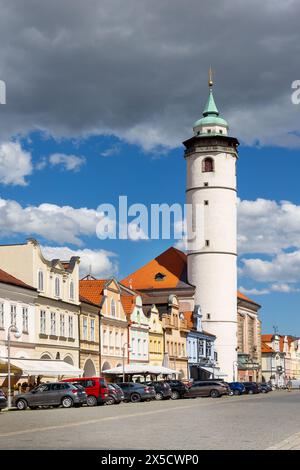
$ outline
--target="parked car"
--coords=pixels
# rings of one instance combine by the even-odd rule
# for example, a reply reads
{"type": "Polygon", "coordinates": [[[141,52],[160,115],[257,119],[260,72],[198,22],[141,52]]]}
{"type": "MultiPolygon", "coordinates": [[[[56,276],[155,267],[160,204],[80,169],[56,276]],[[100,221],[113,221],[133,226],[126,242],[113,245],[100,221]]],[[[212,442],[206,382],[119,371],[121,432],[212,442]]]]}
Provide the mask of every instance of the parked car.
{"type": "Polygon", "coordinates": [[[108,399],[109,393],[105,379],[101,377],[84,377],[80,378],[63,379],[62,382],[77,383],[83,386],[87,395],[87,405],[89,406],[104,405],[108,399]]]}
{"type": "Polygon", "coordinates": [[[230,390],[230,389],[226,382],[209,380],[210,381],[195,381],[189,386],[187,391],[184,397],[191,398],[205,396],[209,396],[213,398],[219,397],[223,395],[228,395],[230,390]]]}
{"type": "Polygon", "coordinates": [[[0,411],[5,408],[7,407],[7,400],[5,395],[3,391],[3,390],[0,389],[0,411]]]}
{"type": "Polygon", "coordinates": [[[232,383],[228,383],[230,390],[229,395],[240,395],[244,393],[246,393],[246,389],[243,383],[239,382],[230,382],[232,383]]]}
{"type": "Polygon", "coordinates": [[[246,391],[247,394],[256,394],[260,393],[260,389],[257,383],[255,382],[245,382],[242,384],[244,384],[246,391]]]}
{"type": "Polygon", "coordinates": [[[259,383],[258,386],[261,393],[269,393],[272,389],[270,391],[270,386],[266,383],[259,383]]]}
{"type": "Polygon", "coordinates": [[[124,394],[124,401],[130,401],[135,403],[137,402],[149,400],[148,401],[155,399],[156,394],[155,390],[152,386],[144,385],[140,383],[128,382],[122,382],[117,384],[122,390],[124,394]]]}
{"type": "Polygon", "coordinates": [[[170,385],[171,389],[171,399],[175,400],[176,399],[183,398],[186,393],[188,389],[188,385],[183,383],[182,381],[173,379],[175,380],[167,380],[167,383],[170,385]]]}
{"type": "Polygon", "coordinates": [[[108,397],[106,401],[106,404],[109,405],[115,404],[119,404],[123,401],[125,397],[123,392],[122,390],[117,384],[109,383],[108,385],[107,383],[108,393],[108,397]]]}
{"type": "Polygon", "coordinates": [[[14,405],[20,410],[25,410],[28,406],[32,409],[36,409],[40,406],[46,407],[50,406],[57,407],[61,406],[65,408],[69,408],[73,406],[81,406],[87,402],[87,395],[83,388],[70,383],[54,382],[56,383],[46,383],[40,385],[29,392],[16,395],[13,400],[14,405]]]}
{"type": "Polygon", "coordinates": [[[172,394],[172,391],[170,385],[165,381],[148,381],[142,384],[153,387],[155,391],[155,396],[156,400],[170,399],[172,394]]]}

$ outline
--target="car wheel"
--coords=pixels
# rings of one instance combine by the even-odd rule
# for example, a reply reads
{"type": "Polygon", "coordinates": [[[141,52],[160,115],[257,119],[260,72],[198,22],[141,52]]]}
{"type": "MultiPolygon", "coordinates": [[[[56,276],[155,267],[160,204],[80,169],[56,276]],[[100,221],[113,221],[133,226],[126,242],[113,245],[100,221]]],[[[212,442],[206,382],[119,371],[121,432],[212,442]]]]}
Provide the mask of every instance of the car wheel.
{"type": "Polygon", "coordinates": [[[162,400],[163,398],[163,396],[161,392],[157,392],[155,396],[156,400],[162,400]]]}
{"type": "Polygon", "coordinates": [[[64,408],[71,408],[73,406],[73,402],[72,398],[67,396],[63,398],[61,403],[64,408]]]}
{"type": "Polygon", "coordinates": [[[267,390],[263,389],[260,391],[263,393],[267,393],[267,390]]]}
{"type": "Polygon", "coordinates": [[[234,392],[234,396],[235,394],[236,396],[241,394],[240,393],[238,390],[235,390],[234,392]]]}
{"type": "Polygon", "coordinates": [[[253,390],[249,390],[248,393],[249,394],[253,394],[254,393],[253,390]]]}
{"type": "Polygon", "coordinates": [[[172,400],[176,400],[180,398],[180,395],[178,391],[174,390],[173,392],[172,390],[171,398],[172,400]]]}
{"type": "Polygon", "coordinates": [[[141,401],[141,396],[137,393],[133,393],[130,398],[131,402],[136,403],[141,401]]]}
{"type": "Polygon", "coordinates": [[[95,396],[88,396],[87,399],[87,405],[90,406],[96,406],[97,404],[97,400],[95,396]]]}
{"type": "Polygon", "coordinates": [[[218,390],[213,389],[212,391],[211,389],[210,396],[210,397],[215,398],[219,397],[220,395],[218,391],[218,390]]]}
{"type": "Polygon", "coordinates": [[[112,405],[116,403],[114,398],[111,396],[110,395],[106,401],[106,405],[112,405]]]}
{"type": "Polygon", "coordinates": [[[16,406],[18,410],[24,410],[26,409],[28,405],[26,401],[27,400],[21,399],[20,399],[16,402],[16,406]]]}

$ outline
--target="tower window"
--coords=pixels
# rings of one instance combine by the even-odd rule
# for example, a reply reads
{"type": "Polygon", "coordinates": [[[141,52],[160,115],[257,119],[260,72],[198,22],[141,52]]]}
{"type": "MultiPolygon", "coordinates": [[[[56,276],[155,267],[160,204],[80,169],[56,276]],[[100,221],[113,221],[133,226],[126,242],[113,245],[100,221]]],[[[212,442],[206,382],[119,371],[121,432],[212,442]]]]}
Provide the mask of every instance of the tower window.
{"type": "Polygon", "coordinates": [[[207,319],[210,320],[211,318],[211,314],[209,313],[207,313],[207,319]]]}
{"type": "Polygon", "coordinates": [[[209,240],[205,240],[205,246],[208,247],[210,246],[210,241],[209,240]]]}
{"type": "Polygon", "coordinates": [[[209,201],[208,200],[204,200],[204,205],[208,206],[209,205],[209,201]]]}
{"type": "Polygon", "coordinates": [[[208,187],[209,185],[209,183],[208,182],[204,182],[204,187],[208,187]]]}
{"type": "Polygon", "coordinates": [[[211,133],[211,129],[207,129],[207,133],[211,133]]]}
{"type": "Polygon", "coordinates": [[[202,163],[202,172],[213,172],[214,170],[214,160],[212,158],[208,157],[204,159],[202,163]]]}
{"type": "Polygon", "coordinates": [[[222,128],[221,130],[220,128],[219,133],[222,134],[223,132],[222,128]]]}

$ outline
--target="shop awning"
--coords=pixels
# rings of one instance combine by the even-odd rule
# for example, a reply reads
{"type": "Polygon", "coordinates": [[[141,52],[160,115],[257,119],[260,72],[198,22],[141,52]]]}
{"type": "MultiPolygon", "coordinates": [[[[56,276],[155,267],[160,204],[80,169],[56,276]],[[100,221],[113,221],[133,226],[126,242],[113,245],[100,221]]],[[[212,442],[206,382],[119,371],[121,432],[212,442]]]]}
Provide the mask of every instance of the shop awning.
{"type": "MultiPolygon", "coordinates": [[[[162,366],[153,366],[145,364],[146,365],[138,364],[126,364],[124,368],[125,374],[130,375],[167,375],[178,374],[178,371],[162,366]]],[[[123,375],[123,369],[122,365],[117,367],[103,371],[104,374],[113,375],[123,375]]]]}
{"type": "Polygon", "coordinates": [[[228,375],[223,372],[219,370],[221,369],[217,367],[214,367],[216,368],[210,367],[199,366],[199,368],[209,373],[214,375],[216,377],[225,377],[228,375]]]}
{"type": "MultiPolygon", "coordinates": [[[[20,359],[12,358],[10,362],[11,362],[11,373],[21,373],[22,375],[50,377],[62,376],[69,377],[78,377],[83,375],[83,370],[76,367],[61,360],[51,360],[20,359]]],[[[8,372],[8,358],[0,358],[0,373],[4,374],[8,372]]]]}

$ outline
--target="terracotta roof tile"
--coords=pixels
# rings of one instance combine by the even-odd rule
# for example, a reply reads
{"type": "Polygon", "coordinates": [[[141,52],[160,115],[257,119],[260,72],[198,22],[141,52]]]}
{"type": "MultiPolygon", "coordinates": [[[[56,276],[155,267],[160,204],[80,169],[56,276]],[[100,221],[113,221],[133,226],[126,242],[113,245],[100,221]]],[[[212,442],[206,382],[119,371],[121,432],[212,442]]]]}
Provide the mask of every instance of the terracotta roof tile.
{"type": "Polygon", "coordinates": [[[261,347],[261,351],[262,353],[275,352],[274,349],[269,346],[264,342],[262,342],[261,347]]]}
{"type": "Polygon", "coordinates": [[[37,290],[34,287],[30,286],[22,281],[18,279],[6,272],[1,269],[0,270],[0,282],[3,283],[11,285],[13,285],[29,289],[33,290],[37,290]]]}
{"type": "MultiPolygon", "coordinates": [[[[194,287],[189,284],[187,278],[187,257],[185,253],[173,247],[171,247],[133,273],[129,275],[121,281],[124,285],[138,290],[157,289],[170,289],[178,287],[194,287]],[[163,279],[155,279],[156,274],[161,274],[165,276],[163,279]]],[[[252,303],[258,305],[258,304],[240,292],[238,290],[237,294],[238,298],[252,303]]]]}
{"type": "Polygon", "coordinates": [[[134,308],[135,304],[135,299],[136,297],[132,295],[121,295],[121,302],[123,307],[126,314],[126,315],[130,315],[132,312],[134,308]]]}
{"type": "Polygon", "coordinates": [[[103,290],[105,285],[108,280],[80,280],[79,283],[79,291],[81,296],[82,296],[94,304],[99,305],[100,305],[101,302],[103,297],[103,290]]]}

